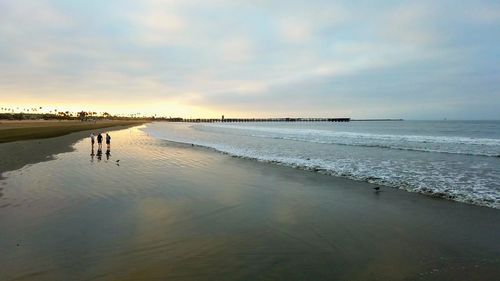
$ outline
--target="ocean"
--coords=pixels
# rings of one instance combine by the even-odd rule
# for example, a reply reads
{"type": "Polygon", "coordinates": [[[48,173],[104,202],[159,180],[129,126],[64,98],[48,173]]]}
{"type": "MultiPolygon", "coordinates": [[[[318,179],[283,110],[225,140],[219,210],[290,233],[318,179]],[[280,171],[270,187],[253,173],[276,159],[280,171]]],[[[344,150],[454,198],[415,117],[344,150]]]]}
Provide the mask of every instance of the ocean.
{"type": "Polygon", "coordinates": [[[146,125],[143,130],[154,138],[206,147],[235,156],[283,165],[392,187],[457,201],[496,208],[500,208],[500,121],[355,121],[346,123],[319,122],[233,123],[174,123],[158,122],[146,125]]]}

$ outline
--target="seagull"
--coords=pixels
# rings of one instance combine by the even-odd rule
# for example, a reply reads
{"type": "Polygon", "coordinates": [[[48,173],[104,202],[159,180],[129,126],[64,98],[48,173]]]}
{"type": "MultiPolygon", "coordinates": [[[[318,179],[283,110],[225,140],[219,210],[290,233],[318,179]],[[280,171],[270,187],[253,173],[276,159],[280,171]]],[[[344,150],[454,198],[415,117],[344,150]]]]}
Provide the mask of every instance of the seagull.
{"type": "Polygon", "coordinates": [[[117,163],[121,160],[116,160],[116,164],[117,163]]]}
{"type": "Polygon", "coordinates": [[[379,191],[381,189],[379,188],[381,187],[377,186],[373,188],[375,191],[379,191]]]}

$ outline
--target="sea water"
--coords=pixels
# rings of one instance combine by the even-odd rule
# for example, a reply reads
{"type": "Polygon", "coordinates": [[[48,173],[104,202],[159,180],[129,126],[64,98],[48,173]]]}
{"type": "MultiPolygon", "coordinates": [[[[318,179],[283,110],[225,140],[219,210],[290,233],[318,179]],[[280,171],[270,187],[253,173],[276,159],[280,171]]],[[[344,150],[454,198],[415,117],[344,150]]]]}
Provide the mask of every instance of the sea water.
{"type": "Polygon", "coordinates": [[[236,156],[300,168],[347,178],[375,183],[397,188],[479,205],[500,208],[500,121],[357,121],[348,123],[316,122],[222,123],[176,123],[158,122],[147,125],[143,130],[152,136],[160,139],[203,146],[236,156]]]}

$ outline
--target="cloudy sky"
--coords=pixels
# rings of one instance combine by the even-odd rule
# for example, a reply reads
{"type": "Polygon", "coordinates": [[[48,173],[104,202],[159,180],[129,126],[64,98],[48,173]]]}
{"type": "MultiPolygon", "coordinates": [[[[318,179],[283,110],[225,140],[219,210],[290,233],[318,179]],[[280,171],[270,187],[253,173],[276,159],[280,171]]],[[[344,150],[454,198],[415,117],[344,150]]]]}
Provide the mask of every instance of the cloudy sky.
{"type": "Polygon", "coordinates": [[[160,115],[189,117],[248,116],[347,116],[355,118],[462,119],[500,119],[500,1],[350,1],[314,0],[302,1],[172,0],[160,1],[90,0],[82,1],[60,0],[0,0],[0,106],[41,106],[72,110],[155,113],[160,115]]]}

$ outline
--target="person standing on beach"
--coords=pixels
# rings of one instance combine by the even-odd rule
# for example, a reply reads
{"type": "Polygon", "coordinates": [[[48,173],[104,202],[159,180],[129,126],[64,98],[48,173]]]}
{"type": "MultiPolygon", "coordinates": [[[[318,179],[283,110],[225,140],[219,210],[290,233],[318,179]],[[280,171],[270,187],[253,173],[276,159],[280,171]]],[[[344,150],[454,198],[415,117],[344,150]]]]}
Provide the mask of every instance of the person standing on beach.
{"type": "Polygon", "coordinates": [[[102,143],[103,137],[101,133],[99,133],[97,137],[98,147],[100,149],[102,149],[102,143]]]}
{"type": "Polygon", "coordinates": [[[90,136],[92,148],[94,147],[95,141],[95,136],[93,132],[90,134],[90,136]]]}
{"type": "Polygon", "coordinates": [[[107,132],[106,135],[106,140],[107,148],[109,151],[110,147],[110,144],[111,138],[109,134],[107,132]]]}

